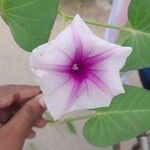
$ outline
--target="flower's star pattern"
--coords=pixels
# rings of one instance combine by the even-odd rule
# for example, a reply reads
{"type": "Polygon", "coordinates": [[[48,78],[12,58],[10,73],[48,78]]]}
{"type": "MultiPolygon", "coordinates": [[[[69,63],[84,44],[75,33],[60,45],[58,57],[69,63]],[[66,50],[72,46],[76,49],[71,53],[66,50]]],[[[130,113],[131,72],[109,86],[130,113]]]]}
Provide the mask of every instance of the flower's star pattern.
{"type": "Polygon", "coordinates": [[[58,119],[62,114],[75,110],[86,109],[109,106],[111,101],[114,96],[124,92],[122,84],[119,75],[119,71],[125,63],[126,58],[128,57],[131,52],[131,47],[123,47],[110,43],[99,38],[94,35],[80,17],[77,15],[69,26],[53,40],[35,49],[32,54],[30,60],[30,66],[32,70],[39,78],[38,82],[42,90],[44,95],[44,99],[47,107],[54,119],[58,119]]]}

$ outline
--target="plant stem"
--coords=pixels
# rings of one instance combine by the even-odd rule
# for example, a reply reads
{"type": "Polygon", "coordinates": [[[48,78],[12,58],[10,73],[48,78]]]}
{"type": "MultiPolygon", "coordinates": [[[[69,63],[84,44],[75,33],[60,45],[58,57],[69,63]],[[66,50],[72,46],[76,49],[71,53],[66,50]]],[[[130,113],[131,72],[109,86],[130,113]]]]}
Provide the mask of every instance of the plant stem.
{"type": "MultiPolygon", "coordinates": [[[[101,27],[105,28],[109,28],[117,30],[129,32],[134,32],[132,30],[126,27],[124,27],[113,25],[108,24],[93,20],[85,19],[83,20],[88,24],[101,27]]],[[[60,9],[58,12],[58,14],[63,18],[65,15],[65,21],[73,20],[74,17],[69,15],[64,14],[60,9]]]]}
{"type": "Polygon", "coordinates": [[[65,26],[66,18],[66,16],[64,15],[65,14],[60,11],[60,14],[62,18],[61,30],[63,30],[65,26]]]}
{"type": "Polygon", "coordinates": [[[96,113],[93,113],[79,117],[66,118],[66,119],[60,121],[60,120],[57,121],[51,120],[47,121],[51,124],[63,124],[69,121],[73,122],[71,121],[77,121],[91,118],[92,117],[96,117],[97,114],[96,113]]]}

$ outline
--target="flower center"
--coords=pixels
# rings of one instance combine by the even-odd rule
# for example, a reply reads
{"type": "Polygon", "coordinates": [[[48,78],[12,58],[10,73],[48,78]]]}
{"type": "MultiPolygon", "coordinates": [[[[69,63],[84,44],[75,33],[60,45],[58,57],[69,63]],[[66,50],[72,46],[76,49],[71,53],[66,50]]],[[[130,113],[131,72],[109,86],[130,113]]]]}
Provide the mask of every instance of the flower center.
{"type": "Polygon", "coordinates": [[[89,70],[85,68],[88,68],[87,64],[85,62],[79,61],[77,61],[75,62],[71,65],[71,72],[70,73],[71,75],[76,81],[81,82],[88,78],[89,72],[89,70]]]}
{"type": "Polygon", "coordinates": [[[72,70],[76,71],[79,70],[78,64],[75,63],[72,67],[72,70]]]}

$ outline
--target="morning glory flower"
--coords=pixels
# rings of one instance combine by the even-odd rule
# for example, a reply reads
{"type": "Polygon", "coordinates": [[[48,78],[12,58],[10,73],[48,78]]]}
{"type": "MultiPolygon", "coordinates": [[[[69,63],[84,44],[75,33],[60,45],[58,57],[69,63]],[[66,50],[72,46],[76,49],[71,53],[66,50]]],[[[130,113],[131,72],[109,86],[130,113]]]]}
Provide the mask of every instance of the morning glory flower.
{"type": "Polygon", "coordinates": [[[131,52],[131,47],[124,47],[110,43],[94,35],[92,32],[80,17],[77,14],[71,24],[67,26],[65,30],[58,35],[55,39],[34,49],[30,58],[30,65],[31,69],[35,74],[38,78],[38,83],[40,86],[44,96],[45,103],[48,109],[52,116],[55,120],[59,118],[64,114],[68,112],[77,110],[86,109],[91,109],[101,107],[105,107],[109,106],[113,97],[119,94],[124,92],[119,73],[119,71],[124,65],[127,58],[131,52]]]}

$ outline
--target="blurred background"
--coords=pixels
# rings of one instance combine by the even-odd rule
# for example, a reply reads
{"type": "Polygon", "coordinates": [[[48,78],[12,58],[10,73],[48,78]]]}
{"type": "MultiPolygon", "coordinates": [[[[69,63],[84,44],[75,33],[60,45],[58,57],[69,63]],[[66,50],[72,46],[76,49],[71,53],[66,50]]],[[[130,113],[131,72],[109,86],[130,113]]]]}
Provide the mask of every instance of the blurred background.
{"type": "MultiPolygon", "coordinates": [[[[9,84],[35,84],[31,73],[29,69],[28,64],[30,53],[26,52],[19,47],[18,46],[13,39],[8,27],[0,17],[0,85],[9,84]]],[[[111,150],[111,147],[103,148],[97,148],[88,144],[85,140],[82,135],[82,127],[84,122],[79,121],[74,123],[77,129],[77,135],[70,133],[66,125],[59,125],[55,126],[51,125],[47,125],[47,127],[41,130],[37,130],[37,135],[35,139],[31,141],[27,141],[25,145],[24,150],[77,150],[75,149],[84,150],[111,150]]],[[[61,9],[67,14],[71,15],[80,14],[84,18],[92,19],[97,20],[103,22],[107,22],[111,8],[111,0],[61,0],[60,5],[61,9]]],[[[141,86],[138,75],[137,71],[133,71],[129,73],[129,81],[132,85],[141,86]]],[[[57,17],[50,39],[53,39],[61,30],[61,18],[57,17]]],[[[134,138],[133,140],[122,142],[121,144],[122,150],[129,150],[135,142],[134,138]]],[[[91,26],[92,31],[98,36],[103,38],[105,30],[104,28],[100,28],[91,26]]]]}

